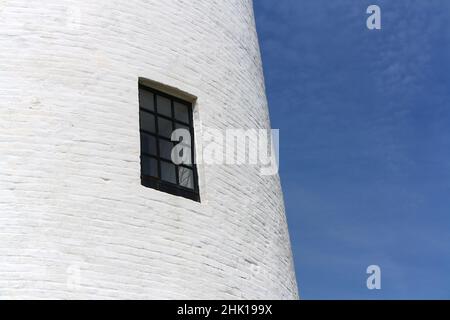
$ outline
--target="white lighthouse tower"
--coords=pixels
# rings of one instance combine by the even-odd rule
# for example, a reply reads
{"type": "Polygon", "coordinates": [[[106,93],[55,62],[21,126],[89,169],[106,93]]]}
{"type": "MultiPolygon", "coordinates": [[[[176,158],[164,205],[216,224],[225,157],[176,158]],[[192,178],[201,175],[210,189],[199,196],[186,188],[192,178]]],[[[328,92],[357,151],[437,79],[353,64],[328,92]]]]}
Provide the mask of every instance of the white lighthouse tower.
{"type": "Polygon", "coordinates": [[[0,298],[119,299],[297,299],[298,295],[281,190],[278,175],[261,175],[259,169],[246,165],[214,165],[198,164],[194,167],[173,167],[163,160],[163,138],[156,140],[165,120],[175,126],[184,122],[193,134],[193,157],[198,158],[208,143],[205,136],[206,129],[270,129],[261,62],[251,0],[140,0],[122,1],[100,0],[0,0],[0,298]],[[152,129],[158,146],[153,149],[147,139],[154,139],[152,129]],[[178,114],[178,108],[186,108],[186,118],[178,114]],[[155,128],[144,119],[157,119],[155,128]]]}

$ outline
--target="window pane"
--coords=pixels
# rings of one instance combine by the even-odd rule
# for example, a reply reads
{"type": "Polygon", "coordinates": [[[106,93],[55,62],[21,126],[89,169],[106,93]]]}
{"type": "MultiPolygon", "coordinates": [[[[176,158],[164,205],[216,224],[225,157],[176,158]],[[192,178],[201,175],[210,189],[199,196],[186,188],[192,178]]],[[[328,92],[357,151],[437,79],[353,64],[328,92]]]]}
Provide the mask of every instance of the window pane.
{"type": "Polygon", "coordinates": [[[157,96],[157,105],[158,113],[169,117],[172,117],[171,106],[171,101],[165,97],[157,96]]]}
{"type": "Polygon", "coordinates": [[[156,189],[160,191],[194,200],[199,201],[197,174],[193,155],[194,136],[192,113],[192,105],[162,92],[148,88],[144,84],[139,84],[139,111],[141,156],[140,160],[141,166],[141,182],[143,186],[156,189]],[[178,141],[170,141],[175,129],[184,129],[180,131],[178,141]],[[176,146],[177,151],[172,160],[172,154],[176,146]]]}
{"type": "Polygon", "coordinates": [[[141,110],[140,115],[140,124],[141,130],[150,131],[148,132],[155,133],[155,118],[153,115],[146,112],[142,112],[141,110]]]}
{"type": "Polygon", "coordinates": [[[153,93],[143,89],[140,89],[139,92],[139,101],[140,107],[147,110],[154,111],[154,97],[153,93]]]}
{"type": "Polygon", "coordinates": [[[158,177],[158,169],[157,164],[158,166],[157,160],[146,156],[142,156],[141,159],[141,161],[142,175],[147,176],[158,177]]]}
{"type": "Polygon", "coordinates": [[[171,135],[173,131],[172,123],[173,122],[163,118],[158,118],[158,124],[159,134],[164,137],[169,138],[171,138],[171,135]]]}
{"type": "Polygon", "coordinates": [[[175,117],[176,119],[184,122],[189,123],[189,115],[188,108],[186,105],[176,102],[174,102],[174,109],[175,117]]]}
{"type": "Polygon", "coordinates": [[[153,155],[157,155],[157,149],[156,142],[156,138],[150,135],[143,133],[141,133],[141,152],[153,155]]]}
{"type": "Polygon", "coordinates": [[[174,146],[172,142],[166,141],[161,139],[160,141],[159,139],[160,151],[160,156],[165,159],[172,161],[171,156],[172,151],[173,147],[174,146]]]}
{"type": "Polygon", "coordinates": [[[176,184],[176,176],[175,165],[162,161],[161,162],[161,179],[168,182],[176,184]]]}
{"type": "Polygon", "coordinates": [[[193,171],[189,169],[183,167],[179,167],[179,184],[184,187],[191,189],[194,189],[194,180],[193,171]]]}

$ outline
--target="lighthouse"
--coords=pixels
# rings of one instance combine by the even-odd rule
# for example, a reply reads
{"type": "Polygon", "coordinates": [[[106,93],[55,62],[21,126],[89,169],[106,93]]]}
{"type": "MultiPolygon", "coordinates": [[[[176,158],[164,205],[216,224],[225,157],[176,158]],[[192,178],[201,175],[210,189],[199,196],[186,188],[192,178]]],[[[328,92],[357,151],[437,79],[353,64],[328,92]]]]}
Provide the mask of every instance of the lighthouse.
{"type": "Polygon", "coordinates": [[[223,132],[225,138],[227,130],[270,130],[270,124],[252,0],[134,0],[130,1],[20,0],[2,0],[0,4],[0,251],[0,299],[297,299],[298,295],[279,174],[265,174],[254,164],[209,163],[203,159],[211,143],[211,132],[223,132]],[[178,144],[187,147],[180,153],[186,161],[173,163],[173,150],[178,144]],[[175,130],[188,133],[187,137],[174,140],[175,130]]]}

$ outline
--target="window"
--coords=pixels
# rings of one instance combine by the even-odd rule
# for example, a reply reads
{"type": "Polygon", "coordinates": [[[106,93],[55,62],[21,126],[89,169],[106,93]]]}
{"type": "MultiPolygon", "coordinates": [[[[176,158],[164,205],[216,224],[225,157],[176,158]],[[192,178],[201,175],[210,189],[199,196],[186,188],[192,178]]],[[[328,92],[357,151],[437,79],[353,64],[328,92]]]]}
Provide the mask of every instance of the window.
{"type": "Polygon", "coordinates": [[[198,186],[198,179],[196,166],[194,162],[194,138],[192,108],[192,104],[149,87],[139,84],[139,107],[141,154],[141,185],[175,195],[180,196],[196,201],[200,201],[198,186]],[[172,141],[172,133],[178,129],[184,129],[185,135],[173,135],[181,137],[172,141]],[[190,141],[183,140],[190,139],[190,141]]]}

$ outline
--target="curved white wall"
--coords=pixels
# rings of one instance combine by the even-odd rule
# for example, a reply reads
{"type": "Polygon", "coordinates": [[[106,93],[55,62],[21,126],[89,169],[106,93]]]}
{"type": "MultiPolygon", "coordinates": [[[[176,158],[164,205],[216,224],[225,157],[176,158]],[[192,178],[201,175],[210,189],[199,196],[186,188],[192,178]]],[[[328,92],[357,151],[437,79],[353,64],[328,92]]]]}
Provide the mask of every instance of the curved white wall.
{"type": "Polygon", "coordinates": [[[140,183],[138,103],[138,77],[145,77],[185,91],[198,97],[195,107],[196,139],[201,149],[202,126],[218,128],[267,128],[269,124],[260,58],[251,1],[247,0],[146,0],[98,0],[94,1],[30,0],[0,0],[0,298],[124,298],[283,299],[298,298],[282,196],[278,176],[262,176],[245,166],[200,166],[202,204],[142,187],[140,183]]]}

